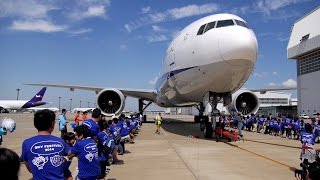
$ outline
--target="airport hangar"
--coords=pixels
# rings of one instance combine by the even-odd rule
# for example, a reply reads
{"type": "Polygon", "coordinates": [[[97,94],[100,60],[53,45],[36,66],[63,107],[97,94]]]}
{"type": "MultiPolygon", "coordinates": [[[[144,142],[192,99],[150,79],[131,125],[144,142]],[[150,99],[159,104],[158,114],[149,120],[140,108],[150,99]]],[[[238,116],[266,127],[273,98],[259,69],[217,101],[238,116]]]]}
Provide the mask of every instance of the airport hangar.
{"type": "Polygon", "coordinates": [[[320,85],[320,30],[319,26],[320,18],[320,6],[318,7],[295,22],[292,28],[291,34],[287,48],[287,55],[288,59],[296,59],[297,75],[297,86],[298,108],[298,114],[306,114],[311,117],[315,113],[320,113],[320,97],[319,93],[320,85]]]}
{"type": "MultiPolygon", "coordinates": [[[[260,114],[269,115],[270,113],[275,116],[281,113],[282,114],[288,114],[297,115],[297,98],[291,98],[291,94],[290,93],[274,91],[269,91],[263,94],[259,92],[251,92],[253,93],[258,97],[259,105],[259,109],[257,113],[258,114],[260,114]]],[[[199,111],[194,107],[184,107],[182,108],[167,108],[165,112],[165,113],[170,114],[196,115],[198,115],[199,111]]],[[[221,112],[225,114],[229,114],[229,113],[223,105],[222,103],[218,103],[217,108],[221,112]]]]}

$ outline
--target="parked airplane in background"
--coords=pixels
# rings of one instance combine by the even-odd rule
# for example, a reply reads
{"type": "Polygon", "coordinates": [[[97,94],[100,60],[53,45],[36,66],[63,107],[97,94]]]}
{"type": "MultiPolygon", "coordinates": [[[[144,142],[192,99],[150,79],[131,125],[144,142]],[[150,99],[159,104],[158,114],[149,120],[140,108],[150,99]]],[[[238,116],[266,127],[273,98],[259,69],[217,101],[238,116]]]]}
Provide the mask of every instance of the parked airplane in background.
{"type": "Polygon", "coordinates": [[[10,110],[17,110],[24,109],[28,108],[42,105],[46,104],[46,102],[42,102],[42,99],[45,93],[46,89],[46,87],[44,87],[30,100],[0,100],[0,109],[1,111],[10,110]]]}
{"type": "Polygon", "coordinates": [[[56,107],[52,107],[44,108],[34,107],[29,108],[25,109],[30,112],[36,112],[40,110],[48,109],[54,112],[58,112],[60,110],[56,107]]]}
{"type": "MultiPolygon", "coordinates": [[[[218,101],[222,101],[229,111],[235,111],[244,114],[256,113],[259,108],[258,98],[249,90],[239,90],[249,77],[253,70],[257,59],[258,46],[256,36],[245,20],[235,15],[229,14],[218,14],[205,17],[194,22],[182,30],[179,34],[171,43],[167,50],[162,65],[161,73],[156,83],[155,90],[144,90],[79,86],[67,85],[43,84],[28,84],[32,85],[68,88],[72,91],[78,89],[95,91],[97,94],[97,105],[104,113],[108,115],[121,113],[124,107],[126,96],[134,97],[139,99],[139,111],[141,112],[153,102],[162,107],[175,107],[196,106],[199,111],[199,116],[195,116],[195,121],[201,120],[205,123],[206,131],[206,137],[212,134],[214,124],[208,123],[208,116],[204,116],[205,106],[209,103],[213,109],[212,116],[217,114],[216,109],[218,101]],[[144,100],[149,101],[149,104],[144,104],[144,100]]],[[[263,92],[269,90],[253,90],[263,92]]]]}
{"type": "Polygon", "coordinates": [[[73,113],[77,113],[78,111],[83,112],[91,112],[94,111],[92,110],[96,108],[74,108],[71,112],[73,113]]]}

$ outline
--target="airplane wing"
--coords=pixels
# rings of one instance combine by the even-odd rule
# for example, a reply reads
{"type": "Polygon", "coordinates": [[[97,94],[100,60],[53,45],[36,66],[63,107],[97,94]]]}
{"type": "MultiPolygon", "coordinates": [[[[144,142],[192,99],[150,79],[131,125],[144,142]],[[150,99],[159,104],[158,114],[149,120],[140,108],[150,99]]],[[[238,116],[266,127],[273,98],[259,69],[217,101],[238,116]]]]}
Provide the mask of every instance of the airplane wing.
{"type": "MultiPolygon", "coordinates": [[[[137,89],[133,89],[115,88],[121,91],[125,96],[129,96],[132,97],[149,101],[154,102],[156,101],[156,94],[153,90],[137,89]]],[[[24,85],[40,86],[53,87],[70,89],[70,91],[74,91],[76,89],[92,91],[95,91],[96,95],[97,94],[102,90],[107,88],[97,87],[81,86],[67,85],[49,84],[26,84],[24,85]]]]}
{"type": "Polygon", "coordinates": [[[295,90],[298,88],[294,87],[296,88],[270,88],[256,89],[247,89],[253,92],[260,92],[260,94],[264,94],[268,91],[278,91],[291,90],[295,90]]]}

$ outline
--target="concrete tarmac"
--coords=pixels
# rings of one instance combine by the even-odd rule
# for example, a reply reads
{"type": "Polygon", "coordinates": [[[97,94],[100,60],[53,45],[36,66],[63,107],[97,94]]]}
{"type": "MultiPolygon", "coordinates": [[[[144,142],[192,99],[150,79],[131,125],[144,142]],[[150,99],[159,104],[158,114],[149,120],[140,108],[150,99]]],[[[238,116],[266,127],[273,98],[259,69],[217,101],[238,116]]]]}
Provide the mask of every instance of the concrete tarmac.
{"type": "MultiPolygon", "coordinates": [[[[156,179],[176,179],[190,180],[194,179],[203,180],[228,179],[295,179],[293,172],[295,168],[299,168],[300,141],[249,132],[244,133],[245,141],[229,142],[225,140],[216,143],[215,139],[204,139],[199,129],[199,124],[192,123],[194,117],[190,116],[171,115],[165,116],[160,135],[154,133],[156,128],[154,123],[144,123],[141,131],[135,140],[135,144],[126,144],[126,149],[127,153],[118,157],[125,163],[111,166],[111,170],[106,179],[127,180],[156,179]],[[190,138],[189,135],[198,137],[200,138],[190,138]]],[[[0,121],[6,117],[10,117],[17,122],[17,129],[14,133],[10,133],[4,137],[4,142],[2,146],[12,149],[20,155],[21,153],[21,145],[24,139],[31,137],[37,133],[33,125],[33,114],[1,114],[0,121]]],[[[19,179],[31,179],[31,175],[22,163],[19,179]]],[[[75,158],[70,168],[74,175],[76,174],[77,161],[75,158]]],[[[72,123],[74,114],[68,114],[67,117],[72,123]]],[[[60,133],[56,127],[53,134],[59,136],[60,133]]],[[[149,119],[152,119],[154,115],[148,115],[149,119]]],[[[320,148],[318,143],[315,148],[320,148]]]]}

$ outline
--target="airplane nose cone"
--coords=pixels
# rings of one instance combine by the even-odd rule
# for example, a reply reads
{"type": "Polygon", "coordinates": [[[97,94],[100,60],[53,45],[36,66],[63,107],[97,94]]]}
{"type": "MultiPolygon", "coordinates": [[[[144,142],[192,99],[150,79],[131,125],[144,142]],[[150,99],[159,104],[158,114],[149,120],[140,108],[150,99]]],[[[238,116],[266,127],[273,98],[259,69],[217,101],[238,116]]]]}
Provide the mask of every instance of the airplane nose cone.
{"type": "Polygon", "coordinates": [[[251,61],[255,64],[257,57],[257,49],[258,47],[256,38],[254,34],[251,30],[245,29],[241,27],[242,28],[238,30],[240,31],[226,32],[227,33],[221,35],[219,39],[219,46],[221,57],[225,60],[247,60],[251,61]]]}

